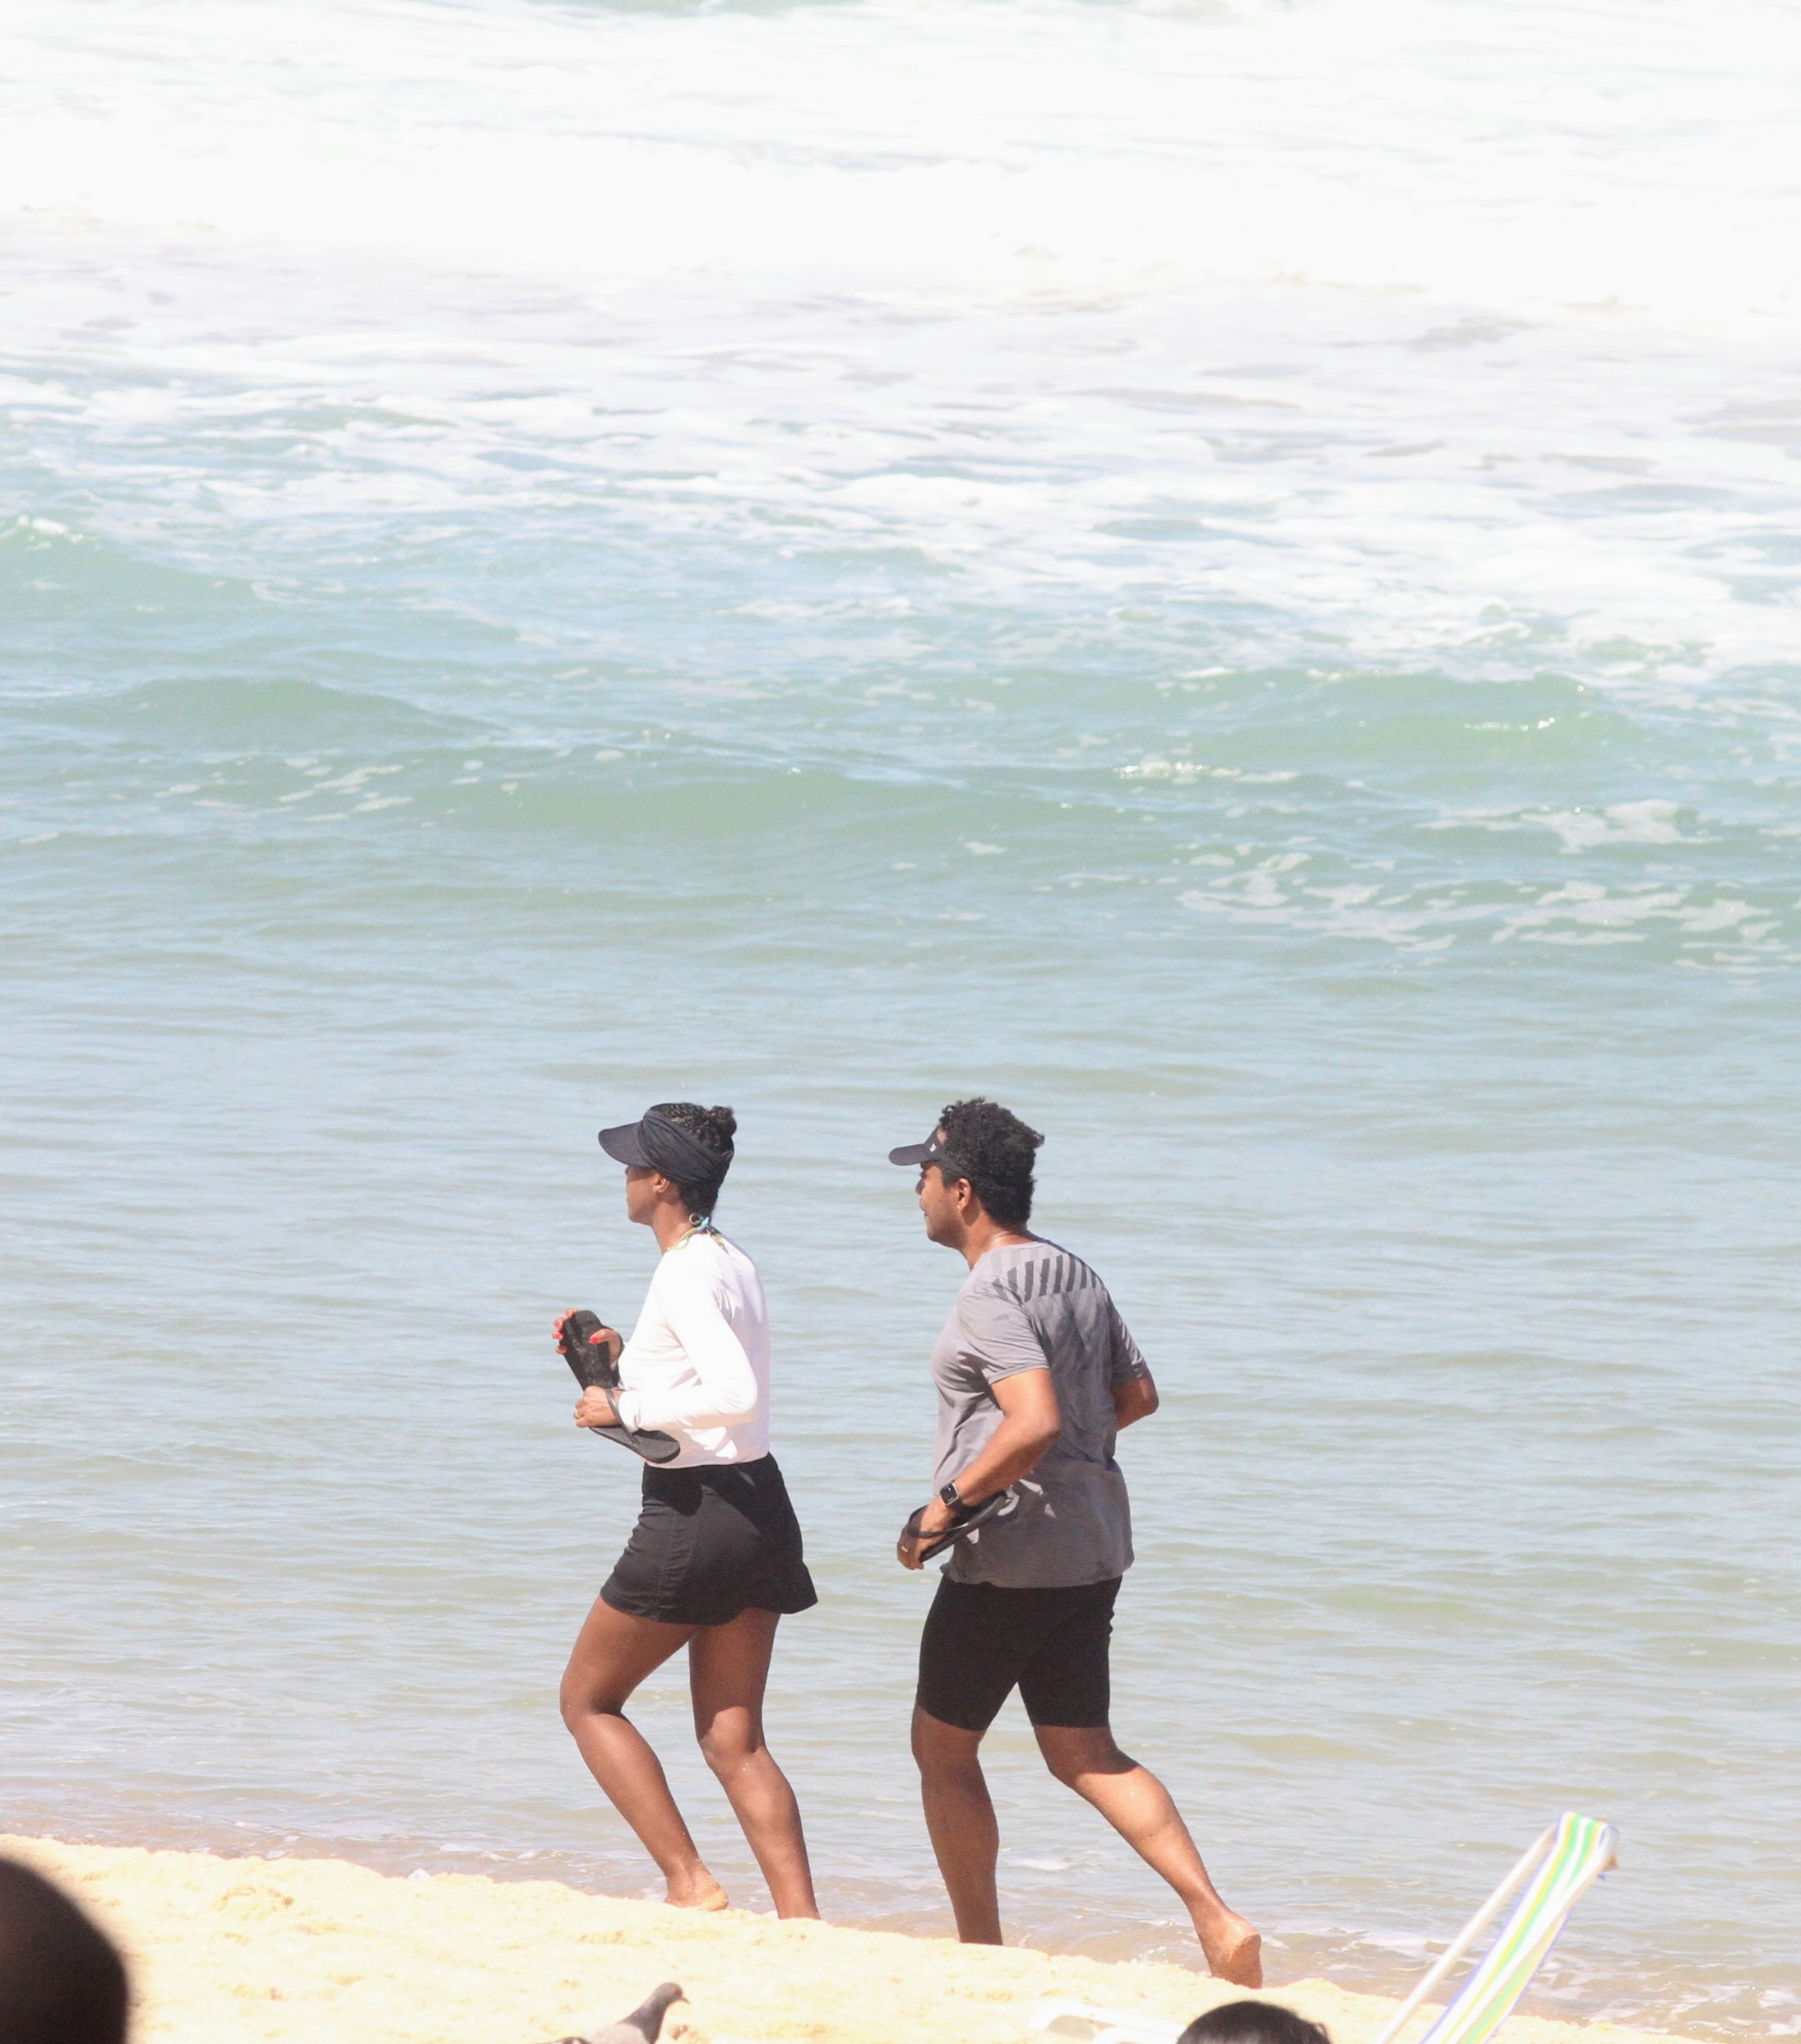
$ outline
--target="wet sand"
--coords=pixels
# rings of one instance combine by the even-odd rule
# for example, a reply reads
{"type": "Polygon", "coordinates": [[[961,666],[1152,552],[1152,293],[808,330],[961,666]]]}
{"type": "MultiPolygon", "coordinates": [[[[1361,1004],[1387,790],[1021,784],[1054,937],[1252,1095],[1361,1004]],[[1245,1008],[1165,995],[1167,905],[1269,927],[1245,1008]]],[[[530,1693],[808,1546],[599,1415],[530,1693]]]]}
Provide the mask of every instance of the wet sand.
{"type": "MultiPolygon", "coordinates": [[[[1184,2021],[1239,1991],[1169,1964],[1116,1963],[771,1919],[738,1911],[705,1917],[541,1882],[499,1882],[463,1874],[395,1879],[337,1860],[264,1860],[0,1837],[0,1852],[34,1864],[66,1885],[123,1945],[132,1963],[137,2000],[135,2044],[179,2039],[183,2044],[539,2044],[623,2014],[662,1980],[676,1979],[688,1990],[664,2032],[678,2044],[1022,2044],[1027,2014],[1038,1999],[1055,1994],[1184,2021]]],[[[1270,1995],[1328,2025],[1336,2044],[1366,2044],[1395,2005],[1309,1980],[1271,1991],[1270,1995]]],[[[1509,2044],[1622,2044],[1646,2032],[1521,2018],[1507,2032],[1509,2044]]]]}

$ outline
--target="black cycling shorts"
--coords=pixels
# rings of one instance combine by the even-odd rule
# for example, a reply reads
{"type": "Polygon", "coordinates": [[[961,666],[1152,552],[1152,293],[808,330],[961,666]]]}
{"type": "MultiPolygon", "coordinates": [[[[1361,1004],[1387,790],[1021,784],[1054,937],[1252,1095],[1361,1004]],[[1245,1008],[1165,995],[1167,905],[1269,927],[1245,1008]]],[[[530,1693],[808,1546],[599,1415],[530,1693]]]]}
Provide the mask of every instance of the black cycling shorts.
{"type": "Polygon", "coordinates": [[[976,1732],[987,1730],[1016,1685],[1034,1726],[1102,1728],[1109,1723],[1110,1704],[1109,1647],[1113,1611],[1121,1578],[1067,1587],[1012,1588],[941,1579],[921,1639],[917,1708],[939,1722],[976,1732]]]}

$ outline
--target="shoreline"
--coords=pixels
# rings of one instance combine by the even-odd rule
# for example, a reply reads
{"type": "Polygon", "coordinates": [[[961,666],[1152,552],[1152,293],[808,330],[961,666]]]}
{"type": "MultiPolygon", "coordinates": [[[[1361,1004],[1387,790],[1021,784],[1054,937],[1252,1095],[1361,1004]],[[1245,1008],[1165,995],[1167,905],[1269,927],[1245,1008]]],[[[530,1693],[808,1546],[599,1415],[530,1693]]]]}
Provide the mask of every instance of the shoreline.
{"type": "MultiPolygon", "coordinates": [[[[133,2044],[541,2044],[620,2017],[663,1980],[679,1980],[690,1998],[674,2009],[664,2036],[677,2044],[909,2044],[943,2035],[961,2044],[1023,2044],[1030,2007],[1050,1994],[1183,2021],[1242,1991],[1166,1962],[1109,1961],[767,1917],[737,1909],[707,1915],[537,1881],[456,1873],[390,1876],[344,1860],[230,1857],[209,1852],[70,1844],[44,1838],[0,1835],[0,1850],[55,1878],[113,1935],[127,1954],[134,1986],[133,2044]]],[[[1330,2029],[1334,2044],[1368,2044],[1397,2003],[1308,1979],[1265,1991],[1330,2029]]],[[[1608,2025],[1516,2016],[1507,2028],[1511,2044],[1623,2044],[1668,2035],[1608,2025]]]]}

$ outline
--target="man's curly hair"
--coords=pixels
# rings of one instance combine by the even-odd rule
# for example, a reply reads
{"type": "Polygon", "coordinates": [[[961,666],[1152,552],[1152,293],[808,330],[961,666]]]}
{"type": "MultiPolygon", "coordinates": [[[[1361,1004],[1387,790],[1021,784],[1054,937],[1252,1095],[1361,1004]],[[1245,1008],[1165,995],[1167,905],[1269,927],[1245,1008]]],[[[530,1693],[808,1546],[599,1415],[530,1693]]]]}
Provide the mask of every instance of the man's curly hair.
{"type": "Polygon", "coordinates": [[[1022,1228],[1029,1220],[1033,1201],[1035,1156],[1045,1138],[1004,1107],[984,1098],[977,1097],[947,1105],[938,1122],[944,1133],[944,1147],[960,1170],[945,1176],[965,1176],[988,1217],[1005,1227],[1022,1228]]]}

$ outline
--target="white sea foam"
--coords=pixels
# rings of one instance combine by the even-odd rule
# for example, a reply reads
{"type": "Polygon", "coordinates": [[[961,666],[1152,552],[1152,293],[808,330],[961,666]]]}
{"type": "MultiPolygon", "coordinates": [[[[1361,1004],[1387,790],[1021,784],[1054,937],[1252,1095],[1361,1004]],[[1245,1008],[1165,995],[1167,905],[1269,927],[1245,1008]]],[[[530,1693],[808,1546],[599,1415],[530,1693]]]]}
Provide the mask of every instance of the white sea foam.
{"type": "Polygon", "coordinates": [[[11,8],[13,85],[2,164],[11,205],[175,234],[208,232],[252,245],[303,244],[605,281],[709,268],[764,277],[786,273],[1029,294],[1188,276],[1414,290],[1515,317],[1536,304],[1647,305],[1674,321],[1738,323],[1794,308],[1791,132],[1801,22],[1782,4],[1435,7],[1419,0],[1204,9],[1023,4],[977,11],[936,0],[707,14],[317,0],[278,8],[141,0],[96,16],[40,0],[11,8]]]}
{"type": "Polygon", "coordinates": [[[0,180],[14,244],[7,400],[21,413],[127,444],[203,424],[224,448],[203,495],[145,474],[160,528],[210,557],[218,522],[271,532],[627,492],[644,526],[869,554],[905,544],[984,597],[1033,588],[1237,607],[1238,643],[1286,659],[1321,633],[1354,659],[1508,673],[1572,663],[1608,689],[1667,701],[1793,652],[1797,422],[1789,396],[1801,218],[1789,164],[1801,19],[1784,6],[1354,6],[1104,9],[1038,0],[979,11],[924,0],[705,15],[311,0],[277,9],[147,0],[98,15],[26,0],[9,11],[0,180]],[[303,436],[318,457],[300,470],[258,458],[270,430],[303,436]],[[128,380],[82,373],[128,360],[128,380]]]}

